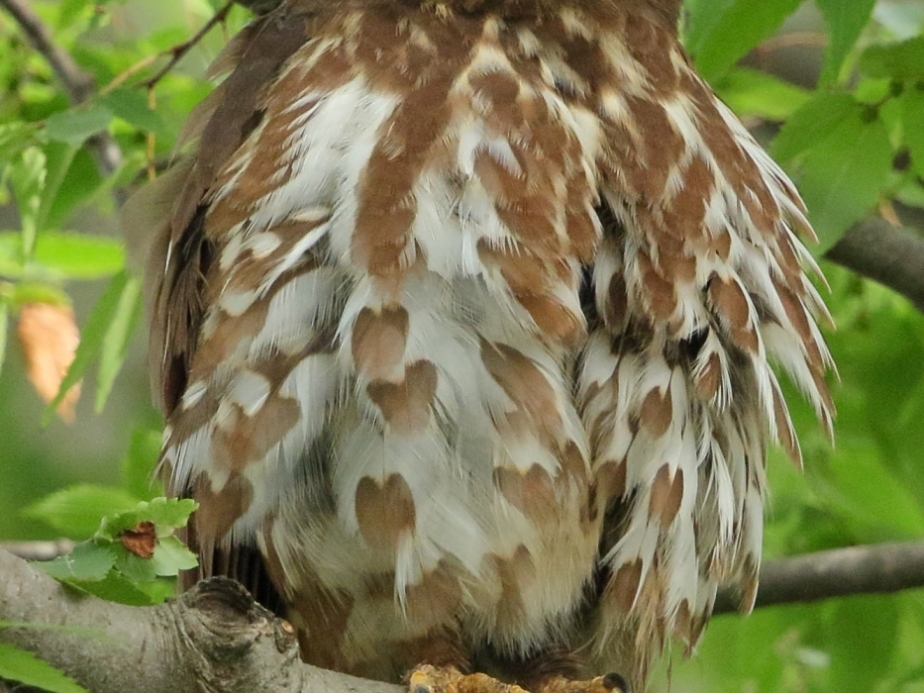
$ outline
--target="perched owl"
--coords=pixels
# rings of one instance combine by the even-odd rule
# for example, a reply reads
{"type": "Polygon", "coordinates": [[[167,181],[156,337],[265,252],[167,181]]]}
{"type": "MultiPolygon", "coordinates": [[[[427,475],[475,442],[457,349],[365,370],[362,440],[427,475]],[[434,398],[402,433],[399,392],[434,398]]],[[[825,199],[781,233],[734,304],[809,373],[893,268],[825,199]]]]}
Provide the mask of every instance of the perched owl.
{"type": "Polygon", "coordinates": [[[213,72],[229,75],[192,116],[187,136],[199,139],[196,151],[143,195],[153,217],[133,226],[160,227],[149,254],[153,376],[167,422],[160,467],[171,491],[199,502],[187,538],[200,554],[199,576],[230,574],[285,614],[297,631],[304,660],[371,679],[395,680],[419,664],[417,683],[479,671],[541,690],[552,682],[618,672],[640,689],[653,658],[672,637],[692,649],[709,617],[718,586],[733,588],[744,611],[753,604],[760,558],[767,444],[778,440],[796,462],[800,451],[772,363],[787,371],[830,431],[833,407],[823,376],[832,363],[816,322],[829,316],[805,271],[818,272],[796,233],[812,234],[795,187],[693,70],[676,37],[680,0],[287,0],[246,28],[218,58],[213,72]]]}

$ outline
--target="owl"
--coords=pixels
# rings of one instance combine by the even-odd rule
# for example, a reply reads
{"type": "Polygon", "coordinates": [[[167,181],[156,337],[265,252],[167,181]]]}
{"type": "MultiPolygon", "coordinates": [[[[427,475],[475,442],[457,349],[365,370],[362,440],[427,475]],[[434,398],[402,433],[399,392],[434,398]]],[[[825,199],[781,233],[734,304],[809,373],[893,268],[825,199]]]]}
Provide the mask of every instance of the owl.
{"type": "Polygon", "coordinates": [[[676,35],[680,0],[286,0],[245,28],[218,57],[212,73],[228,75],[191,116],[186,135],[194,150],[141,196],[147,201],[148,270],[154,387],[167,421],[159,467],[171,493],[199,502],[186,537],[201,559],[195,578],[221,574],[236,578],[294,625],[304,661],[375,680],[398,680],[409,670],[417,691],[519,683],[534,690],[643,688],[652,661],[672,639],[692,650],[707,623],[719,586],[732,590],[745,612],[754,604],[760,558],[767,445],[777,441],[798,464],[801,454],[775,368],[787,372],[830,432],[834,407],[824,379],[832,364],[817,323],[831,319],[808,276],[820,272],[797,236],[813,236],[795,187],[693,69],[676,35]]]}

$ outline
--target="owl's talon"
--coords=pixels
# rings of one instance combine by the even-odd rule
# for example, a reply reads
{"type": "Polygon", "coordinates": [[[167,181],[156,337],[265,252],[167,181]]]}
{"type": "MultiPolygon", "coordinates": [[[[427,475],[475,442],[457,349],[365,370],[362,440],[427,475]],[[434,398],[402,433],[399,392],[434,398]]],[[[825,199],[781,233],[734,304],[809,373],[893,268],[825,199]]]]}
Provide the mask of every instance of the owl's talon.
{"type": "Polygon", "coordinates": [[[447,693],[451,690],[456,690],[454,685],[462,675],[458,670],[452,667],[437,667],[430,665],[420,665],[409,674],[409,693],[447,693]]]}
{"type": "Polygon", "coordinates": [[[520,686],[505,683],[485,674],[480,673],[464,674],[452,666],[438,667],[430,665],[420,665],[410,674],[408,687],[409,693],[527,693],[520,686]]]}
{"type": "Polygon", "coordinates": [[[602,677],[602,685],[607,689],[619,693],[630,693],[630,687],[627,681],[621,674],[615,672],[611,672],[602,677]]]}
{"type": "Polygon", "coordinates": [[[603,676],[599,676],[588,680],[575,680],[558,676],[543,680],[539,685],[535,693],[630,693],[631,689],[626,679],[621,674],[613,672],[603,676]]]}

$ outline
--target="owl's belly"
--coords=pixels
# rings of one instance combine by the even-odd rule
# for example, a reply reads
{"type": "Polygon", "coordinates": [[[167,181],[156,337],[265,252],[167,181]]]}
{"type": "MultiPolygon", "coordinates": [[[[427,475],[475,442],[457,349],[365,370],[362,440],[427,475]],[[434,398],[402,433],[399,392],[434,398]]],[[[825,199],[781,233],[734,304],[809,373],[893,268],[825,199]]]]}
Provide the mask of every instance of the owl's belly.
{"type": "MultiPolygon", "coordinates": [[[[579,294],[582,267],[591,262],[601,231],[595,210],[594,138],[578,133],[578,123],[593,119],[586,107],[577,112],[547,81],[529,82],[506,62],[498,63],[490,35],[485,50],[471,50],[471,68],[445,64],[426,79],[407,82],[407,94],[375,91],[364,77],[348,69],[309,89],[337,48],[324,42],[306,44],[280,79],[301,95],[295,104],[275,99],[209,194],[205,233],[217,233],[215,260],[205,278],[207,308],[183,400],[172,418],[164,455],[178,488],[192,487],[200,505],[196,535],[234,544],[256,540],[303,636],[305,655],[317,663],[382,678],[379,668],[412,665],[389,653],[412,641],[470,643],[488,639],[501,650],[522,652],[551,639],[575,607],[593,570],[604,494],[595,492],[591,447],[574,395],[575,363],[587,331],[579,294]],[[243,179],[259,183],[245,206],[238,188],[243,179]],[[279,159],[276,136],[287,143],[285,159],[279,159]],[[445,108],[431,108],[432,98],[445,99],[445,108]]],[[[483,30],[475,23],[453,38],[462,47],[483,30]]],[[[421,14],[421,26],[444,30],[421,14]]],[[[388,73],[404,85],[401,69],[388,73]]]]}
{"type": "Polygon", "coordinates": [[[430,273],[408,280],[399,308],[359,308],[345,345],[314,357],[285,392],[300,398],[300,410],[315,413],[312,443],[299,455],[280,456],[274,477],[263,477],[250,511],[273,507],[257,533],[271,573],[303,634],[303,655],[317,664],[377,678],[391,678],[420,659],[441,657],[420,647],[473,647],[486,640],[501,651],[520,654],[561,634],[593,570],[599,536],[602,495],[596,492],[584,430],[571,397],[571,364],[524,328],[501,327],[503,306],[485,307],[489,293],[480,280],[464,280],[451,284],[430,273]],[[390,349],[388,339],[402,341],[401,349],[390,349]],[[401,357],[389,363],[390,352],[401,357]]]}
{"type": "MultiPolygon", "coordinates": [[[[393,285],[317,254],[301,257],[260,295],[234,293],[234,279],[224,283],[204,326],[199,357],[221,363],[200,377],[194,365],[187,390],[168,431],[164,457],[180,487],[188,482],[199,504],[196,535],[234,544],[257,542],[302,638],[305,658],[323,666],[386,679],[420,659],[437,659],[413,644],[465,649],[486,641],[503,652],[524,653],[559,636],[593,572],[605,493],[597,493],[589,442],[574,395],[574,371],[583,318],[574,317],[580,266],[564,257],[556,269],[566,281],[555,291],[566,329],[550,337],[527,308],[542,309],[510,289],[503,271],[412,267],[393,285]]],[[[248,268],[233,258],[227,263],[233,275],[248,268]]],[[[465,237],[464,230],[449,228],[446,237],[465,237]]]]}
{"type": "MultiPolygon", "coordinates": [[[[467,499],[441,518],[418,522],[407,483],[393,474],[385,479],[366,476],[355,501],[362,528],[357,532],[335,516],[299,518],[284,512],[268,526],[262,542],[271,576],[284,587],[290,618],[300,632],[303,657],[311,663],[377,679],[393,679],[420,661],[443,661],[459,664],[455,657],[486,644],[509,654],[523,654],[562,635],[581,600],[583,588],[593,569],[600,526],[585,477],[564,468],[555,476],[534,469],[525,474],[507,470],[495,475],[498,483],[476,499],[462,486],[454,498],[467,499]]],[[[433,502],[451,504],[453,496],[421,499],[421,507],[433,502]]]]}

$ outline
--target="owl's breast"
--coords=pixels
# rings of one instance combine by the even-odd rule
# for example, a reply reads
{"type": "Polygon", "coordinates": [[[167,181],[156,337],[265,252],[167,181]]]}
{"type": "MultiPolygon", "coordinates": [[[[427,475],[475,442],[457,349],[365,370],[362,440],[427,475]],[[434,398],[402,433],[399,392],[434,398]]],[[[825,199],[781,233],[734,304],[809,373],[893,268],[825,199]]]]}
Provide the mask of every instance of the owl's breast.
{"type": "Polygon", "coordinates": [[[189,488],[200,503],[196,535],[220,546],[256,543],[302,637],[305,656],[317,663],[381,679],[421,658],[413,642],[490,642],[502,651],[522,654],[560,635],[575,611],[594,566],[602,512],[594,484],[587,437],[573,396],[573,367],[587,329],[578,294],[583,266],[591,261],[598,240],[593,139],[581,125],[589,116],[561,96],[535,56],[510,49],[511,34],[496,18],[454,27],[423,14],[419,22],[382,27],[380,17],[345,18],[338,40],[314,39],[293,54],[261,101],[261,118],[205,194],[204,233],[215,249],[204,278],[204,315],[185,393],[172,415],[164,455],[178,488],[189,488]],[[397,30],[404,42],[384,41],[397,30]],[[370,30],[353,42],[350,31],[370,30]]]}

